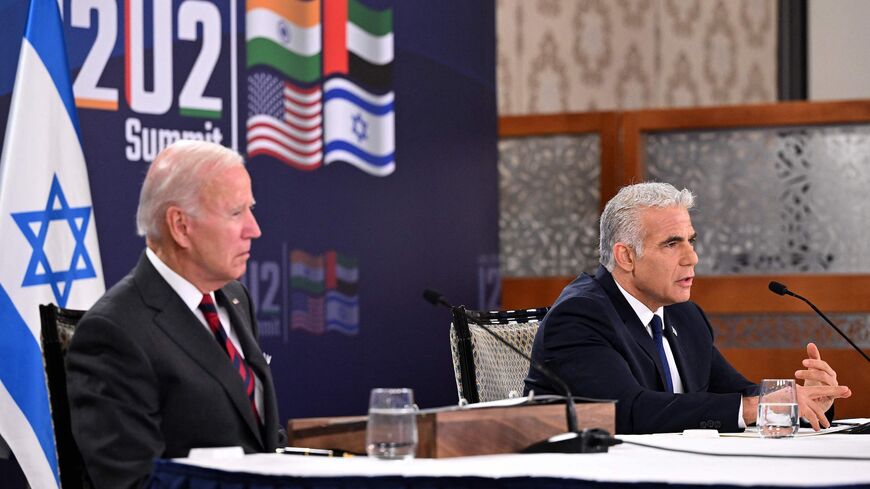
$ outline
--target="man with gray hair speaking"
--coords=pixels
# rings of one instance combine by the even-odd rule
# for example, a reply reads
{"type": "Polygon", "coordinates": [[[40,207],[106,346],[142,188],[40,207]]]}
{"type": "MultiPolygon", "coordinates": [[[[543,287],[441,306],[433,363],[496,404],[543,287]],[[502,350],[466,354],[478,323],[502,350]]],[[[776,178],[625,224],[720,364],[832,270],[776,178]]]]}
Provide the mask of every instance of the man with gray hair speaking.
{"type": "MultiPolygon", "coordinates": [[[[616,433],[678,432],[685,429],[706,428],[732,433],[757,421],[758,387],[735,370],[714,346],[712,329],[703,311],[689,299],[698,257],[694,249],[696,235],[688,212],[695,202],[692,193],[663,183],[642,183],[624,187],[607,204],[600,220],[600,267],[594,276],[583,274],[567,285],[542,322],[533,345],[532,358],[548,367],[566,382],[575,395],[616,400],[616,433]]],[[[807,345],[808,357],[796,377],[805,381],[797,390],[799,412],[815,429],[830,426],[825,414],[835,399],[852,395],[848,387],[838,385],[835,371],[824,361],[813,343],[807,345]]],[[[541,394],[564,394],[532,367],[525,382],[525,390],[541,394]]]]}
{"type": "Polygon", "coordinates": [[[164,149],[151,164],[142,187],[137,218],[138,233],[145,237],[146,249],[135,268],[99,300],[80,321],[67,356],[68,384],[73,433],[95,488],[113,489],[139,487],[151,473],[155,458],[187,457],[190,448],[240,446],[247,452],[273,452],[279,445],[279,419],[271,372],[258,343],[257,323],[247,291],[237,280],[245,271],[252,241],[262,234],[252,213],[254,203],[250,178],[240,154],[214,143],[180,140],[164,149]]]}

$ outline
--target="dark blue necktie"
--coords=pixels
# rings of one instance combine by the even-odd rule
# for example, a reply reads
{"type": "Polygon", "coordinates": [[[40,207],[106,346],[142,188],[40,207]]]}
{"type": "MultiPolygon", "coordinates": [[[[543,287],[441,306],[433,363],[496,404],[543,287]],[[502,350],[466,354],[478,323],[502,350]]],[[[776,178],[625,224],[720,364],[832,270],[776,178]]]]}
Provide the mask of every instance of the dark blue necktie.
{"type": "Polygon", "coordinates": [[[653,337],[658,351],[658,355],[663,369],[667,391],[673,394],[673,384],[668,361],[663,341],[663,333],[662,322],[658,315],[654,315],[650,323],[653,337]]]}

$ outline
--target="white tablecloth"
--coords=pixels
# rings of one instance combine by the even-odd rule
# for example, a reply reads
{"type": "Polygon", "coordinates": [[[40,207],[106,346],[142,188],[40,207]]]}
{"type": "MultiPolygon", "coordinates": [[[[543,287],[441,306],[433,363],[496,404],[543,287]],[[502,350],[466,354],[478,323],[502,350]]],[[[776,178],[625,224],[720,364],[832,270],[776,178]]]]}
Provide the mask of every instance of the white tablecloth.
{"type": "MultiPolygon", "coordinates": [[[[813,487],[839,485],[870,485],[870,460],[857,461],[751,458],[729,456],[721,457],[677,453],[623,444],[611,448],[607,454],[577,454],[505,455],[398,461],[384,461],[360,457],[346,459],[273,454],[250,455],[238,458],[222,458],[210,460],[175,459],[176,462],[225,471],[302,477],[391,476],[420,477],[455,477],[472,476],[489,478],[532,477],[565,478],[607,482],[659,482],[710,485],[721,484],[813,487]]],[[[676,435],[619,436],[625,440],[666,447],[728,454],[815,455],[870,458],[870,436],[832,434],[822,436],[781,440],[729,438],[694,439],[676,435]]]]}

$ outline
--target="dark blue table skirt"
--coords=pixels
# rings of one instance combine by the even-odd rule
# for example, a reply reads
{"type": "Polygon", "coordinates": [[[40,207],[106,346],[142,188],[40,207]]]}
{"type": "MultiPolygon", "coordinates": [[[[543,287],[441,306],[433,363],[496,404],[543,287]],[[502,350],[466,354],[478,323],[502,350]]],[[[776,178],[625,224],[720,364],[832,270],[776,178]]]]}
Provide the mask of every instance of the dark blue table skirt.
{"type": "MultiPolygon", "coordinates": [[[[566,489],[630,487],[639,489],[654,488],[704,488],[708,489],[729,488],[746,488],[746,486],[726,485],[693,485],[658,483],[639,483],[631,484],[612,482],[601,482],[572,479],[529,477],[494,478],[474,477],[308,477],[273,476],[213,470],[161,460],[156,463],[154,473],[146,486],[147,489],[566,489]]],[[[762,488],[773,486],[752,486],[762,488]]],[[[840,489],[845,486],[835,486],[840,489]]]]}

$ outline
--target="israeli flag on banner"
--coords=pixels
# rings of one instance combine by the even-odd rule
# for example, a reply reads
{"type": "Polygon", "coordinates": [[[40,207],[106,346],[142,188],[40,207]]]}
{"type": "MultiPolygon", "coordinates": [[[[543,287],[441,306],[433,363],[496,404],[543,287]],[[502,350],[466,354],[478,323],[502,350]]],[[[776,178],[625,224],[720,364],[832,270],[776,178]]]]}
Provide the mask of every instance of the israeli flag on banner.
{"type": "Polygon", "coordinates": [[[21,49],[0,166],[0,414],[0,434],[15,455],[30,486],[35,489],[59,487],[58,464],[41,350],[39,305],[52,302],[62,307],[87,310],[105,290],[89,186],[71,86],[61,21],[56,0],[31,0],[27,24],[21,49]]]}

